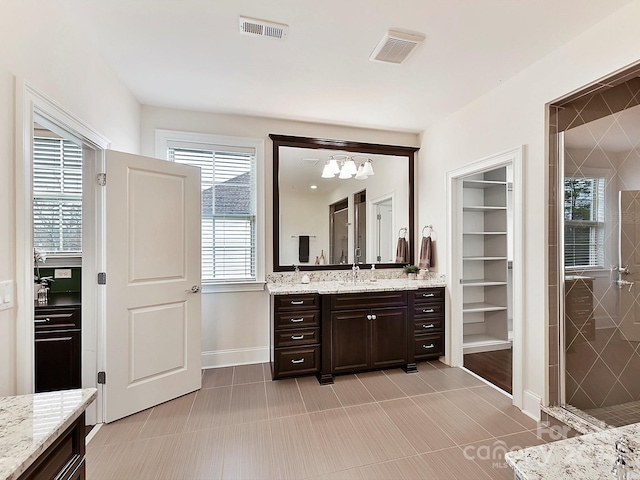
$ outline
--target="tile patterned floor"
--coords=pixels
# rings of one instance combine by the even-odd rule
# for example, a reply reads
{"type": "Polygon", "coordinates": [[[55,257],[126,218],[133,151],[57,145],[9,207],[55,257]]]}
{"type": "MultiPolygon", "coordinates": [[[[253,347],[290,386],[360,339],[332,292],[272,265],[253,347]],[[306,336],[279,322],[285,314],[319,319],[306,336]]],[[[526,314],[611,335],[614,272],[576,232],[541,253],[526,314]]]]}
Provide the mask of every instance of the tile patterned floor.
{"type": "Polygon", "coordinates": [[[204,372],[201,390],[102,427],[87,445],[87,476],[89,480],[114,479],[423,479],[513,479],[513,474],[504,462],[504,453],[510,449],[540,444],[557,438],[547,438],[535,422],[512,406],[509,398],[461,369],[450,368],[439,362],[419,363],[419,373],[409,375],[398,369],[336,377],[334,386],[320,386],[314,376],[271,382],[268,363],[208,370],[204,372]]]}
{"type": "Polygon", "coordinates": [[[597,419],[602,421],[611,426],[618,427],[640,422],[640,401],[633,401],[615,405],[595,409],[585,410],[585,413],[594,417],[597,419]]]}

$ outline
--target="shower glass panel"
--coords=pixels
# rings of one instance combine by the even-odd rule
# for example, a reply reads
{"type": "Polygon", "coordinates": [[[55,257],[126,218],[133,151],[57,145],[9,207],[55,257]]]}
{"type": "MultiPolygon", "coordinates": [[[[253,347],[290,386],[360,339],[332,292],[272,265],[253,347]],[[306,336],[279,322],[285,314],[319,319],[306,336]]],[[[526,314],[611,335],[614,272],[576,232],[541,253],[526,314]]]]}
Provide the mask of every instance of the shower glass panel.
{"type": "Polygon", "coordinates": [[[348,242],[349,222],[348,199],[344,199],[331,205],[330,206],[330,264],[344,264],[349,263],[348,253],[349,251],[348,242]]]}
{"type": "Polygon", "coordinates": [[[563,213],[563,284],[564,292],[563,352],[562,398],[565,406],[591,420],[595,419],[610,425],[619,426],[640,421],[640,134],[640,106],[636,106],[565,131],[561,156],[564,172],[560,188],[564,192],[563,213]]]}

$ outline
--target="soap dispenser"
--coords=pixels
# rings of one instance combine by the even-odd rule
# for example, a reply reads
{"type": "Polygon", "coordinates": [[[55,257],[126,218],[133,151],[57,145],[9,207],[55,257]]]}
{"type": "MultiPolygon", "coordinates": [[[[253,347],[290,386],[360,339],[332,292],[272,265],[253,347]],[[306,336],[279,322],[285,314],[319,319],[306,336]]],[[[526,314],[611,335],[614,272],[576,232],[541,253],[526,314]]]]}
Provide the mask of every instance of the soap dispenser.
{"type": "Polygon", "coordinates": [[[371,267],[370,281],[373,282],[374,282],[377,280],[376,275],[375,264],[372,264],[371,267]]]}
{"type": "Polygon", "coordinates": [[[305,273],[302,278],[301,281],[302,284],[308,284],[310,283],[310,279],[308,275],[305,273]]]}

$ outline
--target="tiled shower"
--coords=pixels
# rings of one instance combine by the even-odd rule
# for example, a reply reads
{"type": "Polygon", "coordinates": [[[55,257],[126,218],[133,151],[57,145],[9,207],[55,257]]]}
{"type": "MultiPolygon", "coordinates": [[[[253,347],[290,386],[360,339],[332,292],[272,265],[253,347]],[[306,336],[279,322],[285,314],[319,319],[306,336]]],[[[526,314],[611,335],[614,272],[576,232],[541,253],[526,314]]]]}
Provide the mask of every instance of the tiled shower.
{"type": "Polygon", "coordinates": [[[549,361],[550,403],[566,406],[611,425],[622,425],[640,421],[640,81],[637,70],[628,70],[551,106],[550,111],[549,281],[550,289],[549,361]]]}

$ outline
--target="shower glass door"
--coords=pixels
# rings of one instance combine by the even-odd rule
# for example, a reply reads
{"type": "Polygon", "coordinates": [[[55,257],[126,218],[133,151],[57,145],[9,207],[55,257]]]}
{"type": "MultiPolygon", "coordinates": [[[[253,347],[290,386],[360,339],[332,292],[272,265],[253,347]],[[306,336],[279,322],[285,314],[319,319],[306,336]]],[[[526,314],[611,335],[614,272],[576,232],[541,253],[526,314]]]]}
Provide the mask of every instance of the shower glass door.
{"type": "Polygon", "coordinates": [[[564,194],[562,231],[563,237],[563,304],[561,376],[562,397],[566,407],[590,420],[616,426],[640,421],[640,116],[640,107],[633,107],[565,131],[561,155],[564,172],[560,188],[564,194]]]}

